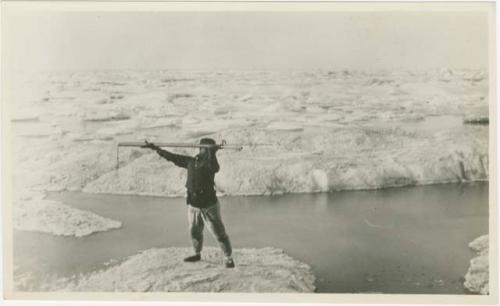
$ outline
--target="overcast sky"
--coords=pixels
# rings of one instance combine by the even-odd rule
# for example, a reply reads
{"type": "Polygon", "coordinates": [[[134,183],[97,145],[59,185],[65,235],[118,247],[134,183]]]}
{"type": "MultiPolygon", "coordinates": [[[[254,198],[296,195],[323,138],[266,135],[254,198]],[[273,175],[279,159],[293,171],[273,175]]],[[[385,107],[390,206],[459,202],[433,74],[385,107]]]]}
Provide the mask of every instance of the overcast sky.
{"type": "Polygon", "coordinates": [[[157,69],[303,69],[315,68],[336,69],[424,69],[445,67],[454,68],[487,68],[488,31],[487,16],[484,12],[272,12],[61,12],[34,13],[6,15],[4,48],[7,63],[21,69],[117,69],[124,68],[157,69]]]}

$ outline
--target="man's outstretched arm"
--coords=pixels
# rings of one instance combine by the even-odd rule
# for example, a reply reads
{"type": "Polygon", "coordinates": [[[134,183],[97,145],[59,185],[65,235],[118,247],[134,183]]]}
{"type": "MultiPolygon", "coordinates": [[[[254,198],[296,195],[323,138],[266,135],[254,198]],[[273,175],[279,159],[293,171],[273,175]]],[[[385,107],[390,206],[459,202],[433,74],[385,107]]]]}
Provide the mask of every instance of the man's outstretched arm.
{"type": "Polygon", "coordinates": [[[146,141],[144,146],[141,147],[144,148],[149,148],[156,151],[159,155],[167,160],[172,162],[176,165],[183,168],[187,168],[187,166],[192,157],[184,155],[175,154],[170,152],[166,150],[164,150],[157,146],[152,143],[150,143],[146,141]]]}

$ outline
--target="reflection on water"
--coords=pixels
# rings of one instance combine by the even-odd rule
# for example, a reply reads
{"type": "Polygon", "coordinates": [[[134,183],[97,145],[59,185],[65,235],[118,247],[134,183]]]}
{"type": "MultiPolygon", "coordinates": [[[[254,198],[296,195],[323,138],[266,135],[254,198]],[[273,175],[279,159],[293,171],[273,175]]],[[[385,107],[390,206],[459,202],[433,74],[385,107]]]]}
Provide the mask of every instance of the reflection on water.
{"type": "MultiPolygon", "coordinates": [[[[463,294],[462,279],[474,254],[467,246],[470,241],[488,231],[488,183],[460,184],[387,189],[374,191],[357,191],[316,194],[221,198],[223,217],[235,248],[272,246],[284,249],[290,255],[311,265],[316,276],[318,292],[444,293],[463,294]]],[[[41,273],[56,273],[62,276],[101,268],[105,262],[127,256],[151,247],[189,247],[184,199],[172,199],[159,197],[100,195],[66,193],[50,194],[50,199],[58,199],[69,205],[94,212],[123,222],[123,228],[78,239],[59,237],[46,234],[14,231],[14,264],[22,268],[41,273]]],[[[217,245],[211,237],[205,240],[208,245],[217,245]]]]}

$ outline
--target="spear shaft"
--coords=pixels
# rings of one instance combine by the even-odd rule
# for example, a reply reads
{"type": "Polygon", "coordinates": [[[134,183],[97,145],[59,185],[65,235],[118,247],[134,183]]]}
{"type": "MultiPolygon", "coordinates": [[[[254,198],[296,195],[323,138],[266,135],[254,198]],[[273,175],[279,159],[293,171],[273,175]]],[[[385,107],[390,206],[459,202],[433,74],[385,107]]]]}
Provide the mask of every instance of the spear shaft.
{"type": "MultiPolygon", "coordinates": [[[[199,144],[179,143],[175,143],[155,142],[154,145],[161,147],[166,147],[187,148],[212,148],[216,147],[219,149],[226,149],[237,150],[239,151],[243,149],[243,146],[237,145],[227,145],[224,140],[221,144],[214,144],[216,145],[208,144],[199,144]]],[[[145,142],[119,142],[117,145],[117,156],[116,160],[117,160],[116,168],[118,171],[119,165],[119,147],[141,147],[145,145],[145,142]]]]}
{"type": "MultiPolygon", "coordinates": [[[[210,144],[200,144],[178,143],[172,143],[158,142],[154,142],[154,146],[155,145],[159,147],[167,147],[190,148],[209,148],[218,147],[219,149],[223,149],[242,150],[242,146],[233,145],[219,144],[214,145],[210,144]]],[[[145,145],[145,143],[143,142],[119,142],[118,145],[120,147],[140,147],[145,145]]]]}

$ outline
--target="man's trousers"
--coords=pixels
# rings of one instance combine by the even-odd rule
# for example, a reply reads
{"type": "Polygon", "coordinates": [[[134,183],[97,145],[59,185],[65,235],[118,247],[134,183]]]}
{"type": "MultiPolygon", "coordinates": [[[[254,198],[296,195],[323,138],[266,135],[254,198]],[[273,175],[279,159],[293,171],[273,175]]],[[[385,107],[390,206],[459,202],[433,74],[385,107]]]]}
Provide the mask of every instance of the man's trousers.
{"type": "Polygon", "coordinates": [[[204,225],[206,225],[209,230],[218,242],[225,256],[230,257],[232,253],[232,250],[229,238],[225,230],[224,224],[223,224],[220,212],[220,205],[218,201],[215,204],[207,208],[199,208],[188,205],[188,217],[190,234],[194,250],[198,254],[202,251],[203,243],[203,233],[204,225]]]}

